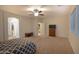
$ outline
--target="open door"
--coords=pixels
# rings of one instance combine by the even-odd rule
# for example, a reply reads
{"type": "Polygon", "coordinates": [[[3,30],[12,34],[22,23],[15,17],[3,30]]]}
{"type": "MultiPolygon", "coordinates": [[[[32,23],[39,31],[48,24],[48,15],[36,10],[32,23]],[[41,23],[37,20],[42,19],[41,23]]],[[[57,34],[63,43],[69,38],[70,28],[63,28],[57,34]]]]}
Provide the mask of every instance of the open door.
{"type": "Polygon", "coordinates": [[[38,23],[38,36],[44,36],[45,34],[45,28],[44,23],[38,23]]]}
{"type": "Polygon", "coordinates": [[[13,17],[9,17],[8,20],[8,39],[14,39],[19,38],[19,19],[13,17]]]}

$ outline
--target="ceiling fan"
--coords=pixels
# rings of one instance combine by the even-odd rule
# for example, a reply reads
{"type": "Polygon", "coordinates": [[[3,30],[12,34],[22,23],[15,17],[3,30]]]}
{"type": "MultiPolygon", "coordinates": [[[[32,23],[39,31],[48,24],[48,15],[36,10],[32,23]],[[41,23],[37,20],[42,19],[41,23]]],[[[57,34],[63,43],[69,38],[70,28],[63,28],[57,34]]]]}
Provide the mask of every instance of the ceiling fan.
{"type": "Polygon", "coordinates": [[[42,10],[34,9],[31,14],[31,15],[38,16],[44,16],[44,14],[42,10]]]}
{"type": "Polygon", "coordinates": [[[34,16],[39,16],[39,15],[44,16],[43,11],[36,9],[33,10],[34,16]],[[35,14],[36,14],[37,15],[35,15],[35,14]]]}

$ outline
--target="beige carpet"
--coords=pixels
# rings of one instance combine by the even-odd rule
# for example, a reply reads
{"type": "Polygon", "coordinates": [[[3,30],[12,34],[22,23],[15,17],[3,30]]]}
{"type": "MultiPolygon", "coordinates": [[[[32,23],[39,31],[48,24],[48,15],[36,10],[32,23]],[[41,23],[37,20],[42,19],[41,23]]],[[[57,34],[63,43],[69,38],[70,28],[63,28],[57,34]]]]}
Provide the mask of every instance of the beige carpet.
{"type": "Polygon", "coordinates": [[[31,37],[28,39],[29,38],[25,38],[29,40],[27,41],[31,41],[35,43],[37,47],[37,55],[38,53],[41,54],[72,54],[73,52],[73,51],[68,39],[64,38],[54,37],[31,37]]]}

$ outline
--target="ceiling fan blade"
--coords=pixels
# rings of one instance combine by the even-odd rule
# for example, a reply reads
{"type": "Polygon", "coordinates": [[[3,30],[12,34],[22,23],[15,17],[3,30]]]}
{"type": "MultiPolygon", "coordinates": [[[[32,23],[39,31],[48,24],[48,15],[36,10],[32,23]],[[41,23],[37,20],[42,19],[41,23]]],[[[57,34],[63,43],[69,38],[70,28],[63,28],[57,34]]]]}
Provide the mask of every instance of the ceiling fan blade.
{"type": "Polygon", "coordinates": [[[38,15],[44,16],[44,14],[40,14],[38,15]]]}
{"type": "Polygon", "coordinates": [[[33,16],[33,14],[28,14],[29,16],[33,16]]]}
{"type": "Polygon", "coordinates": [[[39,11],[39,13],[42,13],[42,11],[39,11]]]}

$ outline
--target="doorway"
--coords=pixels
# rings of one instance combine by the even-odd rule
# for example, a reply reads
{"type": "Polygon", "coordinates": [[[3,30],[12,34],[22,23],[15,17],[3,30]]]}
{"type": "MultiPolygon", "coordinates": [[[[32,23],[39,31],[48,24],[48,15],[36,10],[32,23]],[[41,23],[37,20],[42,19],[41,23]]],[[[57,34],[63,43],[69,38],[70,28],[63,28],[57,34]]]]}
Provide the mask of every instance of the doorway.
{"type": "Polygon", "coordinates": [[[8,20],[8,39],[14,39],[19,38],[19,19],[14,17],[9,17],[8,20]]]}
{"type": "Polygon", "coordinates": [[[49,25],[49,36],[54,37],[56,36],[56,25],[49,25]]]}
{"type": "Polygon", "coordinates": [[[45,27],[44,23],[40,23],[42,22],[38,23],[38,36],[44,36],[45,34],[45,27]]]}

